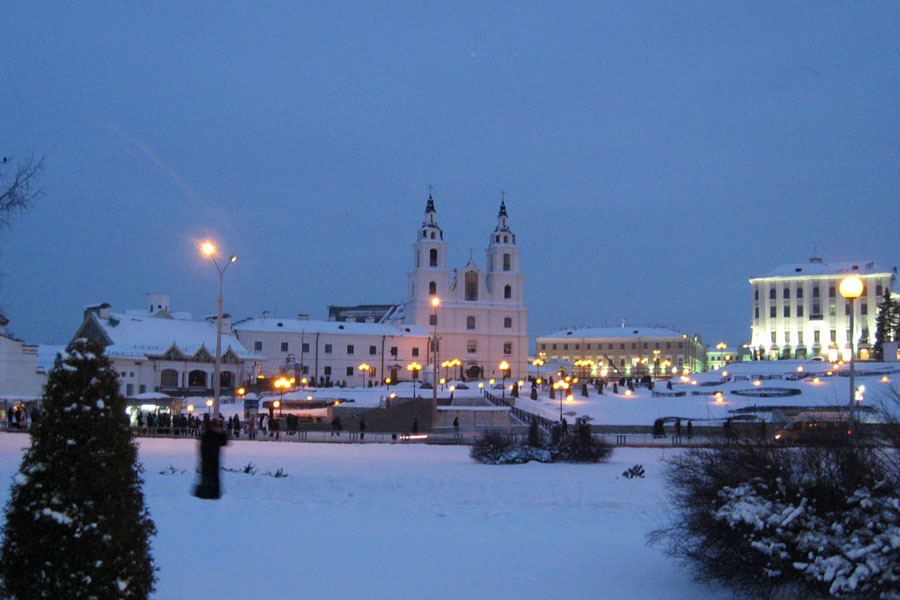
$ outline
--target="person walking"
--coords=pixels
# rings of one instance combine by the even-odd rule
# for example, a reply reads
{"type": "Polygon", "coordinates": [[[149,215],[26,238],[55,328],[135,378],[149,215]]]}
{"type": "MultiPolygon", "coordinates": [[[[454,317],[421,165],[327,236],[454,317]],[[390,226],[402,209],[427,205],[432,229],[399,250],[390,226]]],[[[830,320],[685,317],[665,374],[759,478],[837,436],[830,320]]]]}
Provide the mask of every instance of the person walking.
{"type": "Polygon", "coordinates": [[[360,440],[364,440],[366,429],[366,424],[365,419],[363,416],[360,420],[359,424],[359,428],[360,440]]]}
{"type": "Polygon", "coordinates": [[[221,495],[221,489],[219,477],[220,459],[220,449],[227,444],[227,435],[221,426],[218,420],[211,420],[205,429],[200,442],[201,476],[201,481],[194,490],[194,496],[201,499],[219,499],[221,495]]]}
{"type": "Polygon", "coordinates": [[[411,429],[411,435],[414,435],[418,433],[418,429],[419,427],[417,418],[414,418],[414,420],[411,429]]]}
{"type": "Polygon", "coordinates": [[[454,435],[457,440],[459,437],[459,428],[460,426],[458,416],[455,416],[454,421],[453,419],[454,435]]]}

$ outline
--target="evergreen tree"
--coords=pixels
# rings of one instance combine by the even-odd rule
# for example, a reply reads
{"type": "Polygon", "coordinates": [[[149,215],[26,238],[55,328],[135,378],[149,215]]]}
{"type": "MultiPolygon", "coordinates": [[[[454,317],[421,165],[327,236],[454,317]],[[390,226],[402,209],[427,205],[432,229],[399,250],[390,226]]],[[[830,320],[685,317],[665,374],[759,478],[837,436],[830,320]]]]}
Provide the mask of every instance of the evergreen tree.
{"type": "Polygon", "coordinates": [[[98,344],[81,339],[73,342],[51,371],[43,396],[45,414],[38,427],[33,429],[31,446],[25,453],[5,511],[5,535],[0,552],[0,596],[18,599],[46,597],[76,599],[146,599],[154,589],[155,573],[149,540],[156,530],[144,505],[136,446],[126,419],[124,398],[119,394],[117,376],[98,344]]]}
{"type": "Polygon", "coordinates": [[[875,322],[875,342],[873,348],[873,355],[876,360],[883,360],[884,356],[883,349],[883,344],[894,340],[900,338],[900,308],[891,298],[891,292],[889,286],[885,291],[883,301],[878,304],[875,322]]]}

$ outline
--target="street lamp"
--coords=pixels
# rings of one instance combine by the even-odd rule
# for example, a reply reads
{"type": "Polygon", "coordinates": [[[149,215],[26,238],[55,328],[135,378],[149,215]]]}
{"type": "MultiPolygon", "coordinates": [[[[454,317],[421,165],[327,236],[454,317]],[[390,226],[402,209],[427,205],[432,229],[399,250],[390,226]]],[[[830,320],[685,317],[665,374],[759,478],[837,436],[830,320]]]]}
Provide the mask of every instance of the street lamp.
{"type": "Polygon", "coordinates": [[[411,362],[406,368],[411,372],[413,380],[413,398],[417,397],[415,391],[416,387],[416,383],[418,376],[418,372],[422,370],[422,365],[416,362],[411,362]]]}
{"type": "Polygon", "coordinates": [[[366,376],[370,371],[371,367],[367,363],[363,363],[358,366],[358,370],[359,370],[363,372],[363,386],[365,389],[366,385],[366,376]]]}
{"type": "Polygon", "coordinates": [[[437,334],[437,326],[438,322],[437,317],[437,310],[441,303],[440,297],[435,296],[430,300],[434,310],[433,317],[434,330],[433,339],[433,350],[432,354],[433,370],[432,386],[433,388],[433,400],[436,407],[437,395],[438,363],[438,352],[439,348],[437,334]]]}
{"type": "Polygon", "coordinates": [[[285,377],[281,377],[273,382],[273,384],[276,388],[280,390],[280,401],[276,402],[275,408],[279,408],[279,417],[282,413],[282,409],[284,392],[292,386],[292,382],[285,377]]]}
{"type": "Polygon", "coordinates": [[[532,365],[537,367],[537,379],[540,379],[540,367],[544,365],[545,361],[541,358],[537,358],[532,361],[532,365]]]}
{"type": "Polygon", "coordinates": [[[505,380],[507,376],[507,371],[511,368],[507,361],[503,360],[499,365],[499,367],[502,372],[502,380],[503,388],[502,399],[505,400],[505,380]]]}
{"type": "MultiPolygon", "coordinates": [[[[850,378],[849,407],[851,411],[856,400],[855,379],[855,352],[854,343],[855,333],[854,329],[855,299],[861,296],[864,288],[862,278],[852,275],[845,278],[840,282],[839,287],[840,294],[845,298],[850,299],[850,349],[851,353],[850,362],[850,378]]],[[[860,413],[858,408],[857,413],[857,421],[859,421],[860,413]]]]}
{"type": "Polygon", "coordinates": [[[224,267],[220,267],[216,259],[217,250],[215,245],[209,241],[204,241],[201,246],[201,250],[204,255],[211,259],[219,274],[219,284],[218,305],[216,327],[216,345],[214,375],[214,396],[213,403],[214,417],[218,419],[219,411],[219,404],[221,388],[220,372],[221,366],[221,344],[222,328],[223,306],[223,290],[224,274],[230,264],[234,263],[238,258],[234,255],[230,256],[224,267]]]}
{"type": "Polygon", "coordinates": [[[563,397],[567,395],[565,391],[569,389],[570,385],[569,383],[563,380],[558,381],[554,382],[553,387],[555,390],[559,390],[560,422],[562,422],[563,418],[563,397]]]}

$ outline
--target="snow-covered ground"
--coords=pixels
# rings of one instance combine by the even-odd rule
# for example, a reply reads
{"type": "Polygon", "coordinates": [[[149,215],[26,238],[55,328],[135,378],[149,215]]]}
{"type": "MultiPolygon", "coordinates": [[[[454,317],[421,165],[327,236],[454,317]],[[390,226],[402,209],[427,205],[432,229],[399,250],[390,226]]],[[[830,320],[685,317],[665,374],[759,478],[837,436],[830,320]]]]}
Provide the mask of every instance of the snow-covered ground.
{"type": "MultiPolygon", "coordinates": [[[[470,461],[467,447],[375,444],[285,444],[262,442],[233,442],[223,450],[223,467],[238,469],[252,462],[258,474],[223,472],[224,496],[220,501],[203,501],[191,497],[197,448],[193,440],[143,439],[140,443],[147,504],[159,531],[152,545],[160,572],[156,599],[199,598],[485,598],[724,599],[732,597],[725,589],[695,582],[685,569],[658,549],[646,546],[646,534],[664,521],[667,507],[660,464],[665,449],[618,449],[609,464],[485,466],[470,461]],[[647,479],[628,480],[620,474],[637,462],[646,467],[647,479]],[[278,479],[261,474],[281,468],[290,476],[278,479]]],[[[9,485],[29,439],[24,434],[0,434],[0,502],[9,499],[9,485]]]]}

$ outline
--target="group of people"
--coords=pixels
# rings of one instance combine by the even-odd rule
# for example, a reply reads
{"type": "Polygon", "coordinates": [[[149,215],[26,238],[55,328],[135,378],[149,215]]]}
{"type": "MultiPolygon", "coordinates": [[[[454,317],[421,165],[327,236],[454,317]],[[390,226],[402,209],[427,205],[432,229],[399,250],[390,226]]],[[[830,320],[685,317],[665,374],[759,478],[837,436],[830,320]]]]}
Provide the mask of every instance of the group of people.
{"type": "Polygon", "coordinates": [[[8,430],[26,430],[40,422],[42,413],[36,405],[32,407],[30,412],[24,404],[19,404],[7,407],[6,413],[8,430]]]}

